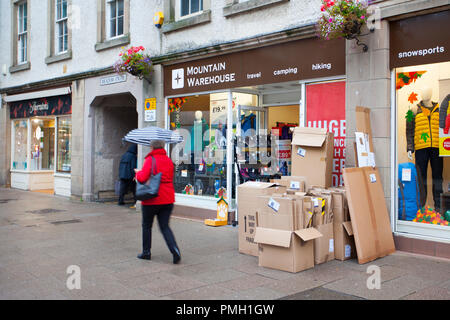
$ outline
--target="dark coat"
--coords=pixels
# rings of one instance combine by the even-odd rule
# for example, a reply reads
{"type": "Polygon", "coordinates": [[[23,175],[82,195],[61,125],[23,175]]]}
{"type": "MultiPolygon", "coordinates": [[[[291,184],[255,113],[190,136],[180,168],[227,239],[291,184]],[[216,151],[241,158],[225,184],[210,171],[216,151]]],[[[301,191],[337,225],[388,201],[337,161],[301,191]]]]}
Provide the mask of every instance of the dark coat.
{"type": "Polygon", "coordinates": [[[133,179],[135,175],[134,169],[137,168],[137,146],[138,145],[134,144],[129,147],[127,152],[121,157],[121,159],[119,167],[119,178],[122,179],[133,179]]]}

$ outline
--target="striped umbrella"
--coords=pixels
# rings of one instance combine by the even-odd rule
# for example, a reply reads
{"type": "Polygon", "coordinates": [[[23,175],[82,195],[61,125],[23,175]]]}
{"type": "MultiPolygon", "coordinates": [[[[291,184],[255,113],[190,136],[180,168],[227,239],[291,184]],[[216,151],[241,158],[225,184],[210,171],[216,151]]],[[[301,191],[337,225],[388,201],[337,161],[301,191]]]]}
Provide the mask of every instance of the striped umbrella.
{"type": "Polygon", "coordinates": [[[183,137],[175,131],[168,130],[157,127],[144,127],[146,128],[135,129],[129,132],[122,140],[133,143],[138,144],[149,146],[152,140],[162,140],[169,144],[179,143],[183,141],[183,137]]]}

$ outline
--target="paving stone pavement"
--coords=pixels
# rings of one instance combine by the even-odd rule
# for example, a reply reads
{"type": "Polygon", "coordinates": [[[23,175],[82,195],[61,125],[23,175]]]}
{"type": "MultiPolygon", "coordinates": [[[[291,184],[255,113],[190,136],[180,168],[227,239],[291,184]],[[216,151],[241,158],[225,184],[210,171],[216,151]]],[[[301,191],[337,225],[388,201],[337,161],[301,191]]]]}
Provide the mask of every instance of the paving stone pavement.
{"type": "Polygon", "coordinates": [[[173,265],[171,256],[155,223],[153,235],[152,261],[143,261],[135,258],[141,247],[141,214],[134,209],[113,204],[87,203],[45,194],[0,188],[0,299],[79,300],[91,299],[212,300],[301,300],[322,299],[339,300],[380,299],[450,299],[450,260],[440,259],[398,252],[365,265],[359,265],[356,260],[343,262],[335,260],[296,274],[259,267],[257,258],[238,253],[238,228],[229,226],[215,228],[206,226],[201,222],[173,217],[171,225],[182,253],[181,265],[173,265]],[[81,289],[69,290],[66,285],[69,275],[66,268],[72,265],[79,266],[81,271],[81,289]],[[368,265],[380,266],[381,289],[367,289],[368,265]]]}

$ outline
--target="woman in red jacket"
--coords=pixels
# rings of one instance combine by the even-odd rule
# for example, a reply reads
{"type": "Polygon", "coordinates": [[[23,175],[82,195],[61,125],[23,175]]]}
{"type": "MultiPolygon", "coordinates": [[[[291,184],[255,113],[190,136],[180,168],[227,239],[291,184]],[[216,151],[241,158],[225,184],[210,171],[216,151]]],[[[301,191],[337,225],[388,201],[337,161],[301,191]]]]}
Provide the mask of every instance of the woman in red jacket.
{"type": "Polygon", "coordinates": [[[166,142],[159,140],[155,140],[151,142],[150,153],[146,156],[143,167],[140,171],[136,170],[136,179],[141,183],[145,183],[151,177],[152,163],[152,156],[155,160],[155,173],[162,172],[162,176],[158,196],[152,199],[142,201],[142,230],[143,252],[137,256],[141,259],[151,260],[151,240],[152,236],[151,231],[155,214],[157,217],[159,226],[168,247],[173,256],[173,263],[175,264],[179,262],[181,258],[180,252],[175,240],[173,233],[169,226],[169,221],[173,208],[173,204],[175,201],[175,193],[173,184],[174,172],[174,166],[172,160],[168,157],[164,147],[166,142]]]}

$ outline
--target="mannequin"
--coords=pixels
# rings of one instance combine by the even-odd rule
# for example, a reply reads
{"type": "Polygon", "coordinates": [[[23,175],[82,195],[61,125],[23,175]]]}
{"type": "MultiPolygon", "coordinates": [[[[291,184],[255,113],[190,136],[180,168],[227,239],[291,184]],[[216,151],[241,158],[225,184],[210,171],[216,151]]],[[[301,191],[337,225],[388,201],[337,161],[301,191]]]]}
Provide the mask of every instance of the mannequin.
{"type": "Polygon", "coordinates": [[[412,153],[415,152],[415,160],[423,179],[424,187],[426,197],[427,189],[427,181],[428,163],[430,163],[432,171],[433,194],[433,198],[436,211],[440,211],[440,196],[443,191],[442,188],[443,160],[439,155],[439,105],[431,100],[433,90],[429,87],[424,87],[421,93],[422,99],[417,106],[417,110],[414,110],[414,118],[406,124],[407,151],[409,160],[412,160],[412,153]]]}
{"type": "Polygon", "coordinates": [[[194,156],[195,164],[200,164],[203,158],[202,155],[205,146],[210,143],[204,141],[204,137],[205,133],[209,128],[209,127],[203,118],[203,112],[199,110],[195,112],[195,118],[191,134],[191,147],[193,151],[194,156]]]}

